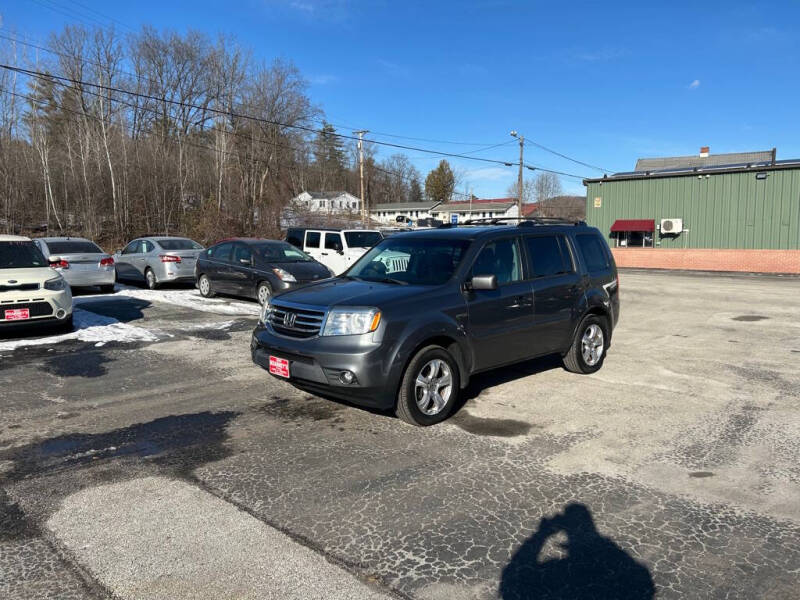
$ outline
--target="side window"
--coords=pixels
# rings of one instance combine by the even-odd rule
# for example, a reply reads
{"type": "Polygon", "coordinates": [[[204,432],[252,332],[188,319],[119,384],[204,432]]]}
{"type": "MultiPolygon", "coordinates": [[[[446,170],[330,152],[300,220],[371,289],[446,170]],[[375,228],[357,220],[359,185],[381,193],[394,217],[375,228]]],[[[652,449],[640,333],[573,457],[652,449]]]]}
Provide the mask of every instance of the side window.
{"type": "Polygon", "coordinates": [[[603,241],[594,235],[577,235],[576,239],[579,250],[588,271],[593,272],[602,271],[610,267],[603,241]]]}
{"type": "Polygon", "coordinates": [[[499,285],[520,281],[522,277],[522,267],[519,248],[516,239],[503,239],[487,243],[481,251],[473,266],[472,275],[496,275],[498,284],[499,285]]]}
{"type": "Polygon", "coordinates": [[[141,247],[140,252],[143,253],[147,253],[151,252],[154,248],[154,244],[151,242],[144,240],[142,241],[141,242],[141,247]]]}
{"type": "Polygon", "coordinates": [[[233,262],[237,264],[245,264],[240,261],[244,260],[248,263],[250,263],[252,258],[252,254],[249,248],[242,244],[236,244],[234,247],[233,262]]]}
{"type": "Polygon", "coordinates": [[[320,232],[306,232],[305,247],[314,248],[319,248],[320,246],[321,235],[320,232]]]}
{"type": "Polygon", "coordinates": [[[231,254],[232,247],[232,243],[225,243],[212,247],[209,251],[209,255],[214,259],[218,261],[225,262],[229,262],[231,254]]]}
{"type": "Polygon", "coordinates": [[[139,248],[140,242],[139,240],[135,240],[127,245],[123,250],[121,254],[133,254],[139,252],[139,248]]]}
{"type": "Polygon", "coordinates": [[[562,236],[533,236],[524,238],[531,263],[534,277],[542,277],[572,272],[571,258],[566,247],[563,244],[562,236]]]}
{"type": "Polygon", "coordinates": [[[325,234],[325,248],[333,250],[342,250],[341,234],[337,232],[335,233],[329,232],[325,234]]]}

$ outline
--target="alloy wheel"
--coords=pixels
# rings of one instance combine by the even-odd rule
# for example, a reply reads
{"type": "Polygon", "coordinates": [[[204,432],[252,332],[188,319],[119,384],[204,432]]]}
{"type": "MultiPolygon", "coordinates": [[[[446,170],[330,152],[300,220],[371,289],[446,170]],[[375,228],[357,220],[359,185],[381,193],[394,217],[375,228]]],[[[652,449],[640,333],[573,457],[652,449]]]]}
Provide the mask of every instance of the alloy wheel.
{"type": "Polygon", "coordinates": [[[419,371],[415,383],[414,392],[417,406],[422,413],[428,416],[438,415],[446,406],[452,393],[452,376],[450,366],[442,359],[433,359],[425,364],[419,371]]]}

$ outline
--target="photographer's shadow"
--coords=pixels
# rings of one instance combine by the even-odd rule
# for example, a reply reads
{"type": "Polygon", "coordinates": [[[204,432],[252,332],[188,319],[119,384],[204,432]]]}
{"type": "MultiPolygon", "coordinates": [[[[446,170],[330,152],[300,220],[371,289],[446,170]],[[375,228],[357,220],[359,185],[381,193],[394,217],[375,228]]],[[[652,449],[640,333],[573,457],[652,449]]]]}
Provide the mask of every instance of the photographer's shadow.
{"type": "Polygon", "coordinates": [[[653,580],[647,568],[635,560],[611,540],[597,532],[590,510],[583,504],[571,503],[563,511],[552,519],[542,518],[538,529],[518,550],[503,570],[499,593],[502,600],[543,599],[611,599],[644,600],[653,598],[655,591],[653,580]],[[560,557],[548,558],[539,556],[552,536],[565,537],[565,541],[558,545],[560,557]]]}

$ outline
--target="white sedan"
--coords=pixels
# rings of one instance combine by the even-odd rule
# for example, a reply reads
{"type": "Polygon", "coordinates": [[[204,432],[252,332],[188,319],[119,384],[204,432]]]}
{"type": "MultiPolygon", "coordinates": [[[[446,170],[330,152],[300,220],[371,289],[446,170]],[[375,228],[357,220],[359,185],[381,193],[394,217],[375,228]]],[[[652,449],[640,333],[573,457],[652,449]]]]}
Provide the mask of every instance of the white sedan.
{"type": "Polygon", "coordinates": [[[0,235],[0,332],[9,327],[51,323],[66,329],[72,329],[72,298],[69,285],[60,273],[50,267],[49,262],[34,243],[27,237],[0,235]]]}

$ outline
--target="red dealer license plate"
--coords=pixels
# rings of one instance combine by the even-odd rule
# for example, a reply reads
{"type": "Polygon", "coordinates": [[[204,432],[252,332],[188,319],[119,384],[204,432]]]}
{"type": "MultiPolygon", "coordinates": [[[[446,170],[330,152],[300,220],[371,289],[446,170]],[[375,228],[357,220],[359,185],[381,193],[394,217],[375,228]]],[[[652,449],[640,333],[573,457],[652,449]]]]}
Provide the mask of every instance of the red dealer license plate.
{"type": "Polygon", "coordinates": [[[274,356],[270,356],[269,363],[269,372],[280,377],[286,378],[290,377],[289,365],[289,361],[285,359],[279,358],[274,356]]]}
{"type": "Polygon", "coordinates": [[[30,318],[30,312],[28,308],[22,309],[8,309],[4,311],[4,318],[9,321],[14,320],[26,320],[30,318]]]}

